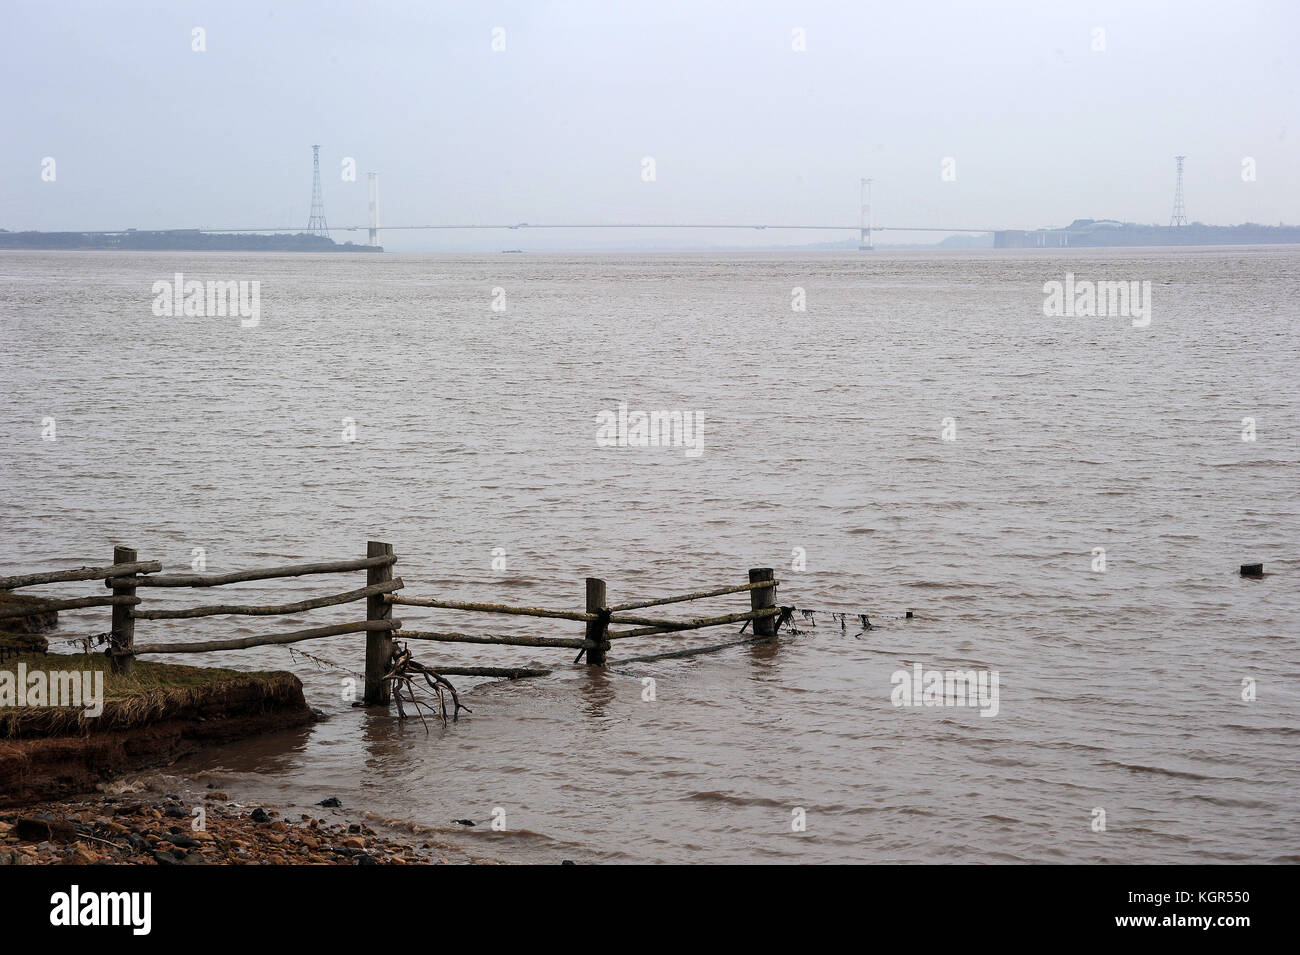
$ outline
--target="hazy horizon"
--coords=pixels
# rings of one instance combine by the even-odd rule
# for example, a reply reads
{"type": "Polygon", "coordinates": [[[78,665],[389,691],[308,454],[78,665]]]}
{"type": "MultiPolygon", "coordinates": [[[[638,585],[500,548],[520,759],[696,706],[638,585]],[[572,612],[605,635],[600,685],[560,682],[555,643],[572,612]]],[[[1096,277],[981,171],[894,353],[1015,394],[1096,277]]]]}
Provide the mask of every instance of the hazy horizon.
{"type": "MultiPolygon", "coordinates": [[[[310,207],[312,143],[320,143],[325,211],[336,240],[364,242],[367,214],[367,172],[380,173],[380,224],[512,222],[676,222],[857,223],[860,178],[872,177],[875,224],[976,228],[1040,228],[1092,217],[1167,224],[1174,199],[1174,154],[1185,154],[1187,218],[1213,224],[1300,222],[1300,186],[1286,173],[1300,158],[1290,129],[1300,72],[1292,53],[1300,9],[1267,1],[1220,10],[1208,4],[1072,4],[1063,10],[1010,1],[979,12],[948,3],[863,9],[851,4],[662,4],[630,10],[583,3],[419,7],[389,2],[322,10],[303,4],[95,5],[19,1],[8,6],[9,28],[0,42],[9,87],[16,90],[0,151],[0,227],[15,230],[306,227],[310,207]],[[654,159],[654,179],[644,178],[646,156],[654,159]]],[[[381,233],[382,244],[396,251],[605,243],[594,233],[381,233]]],[[[740,247],[796,246],[848,238],[847,233],[659,232],[610,235],[609,241],[740,247]]],[[[938,241],[940,234],[883,233],[880,244],[938,241]]]]}

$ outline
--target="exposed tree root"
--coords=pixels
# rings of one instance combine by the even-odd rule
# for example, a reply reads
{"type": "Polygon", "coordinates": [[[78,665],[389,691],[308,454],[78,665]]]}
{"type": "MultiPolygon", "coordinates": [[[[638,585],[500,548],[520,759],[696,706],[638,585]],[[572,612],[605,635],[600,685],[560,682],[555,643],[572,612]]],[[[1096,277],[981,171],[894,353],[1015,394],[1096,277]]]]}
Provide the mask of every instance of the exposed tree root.
{"type": "Polygon", "coordinates": [[[428,728],[421,705],[415,694],[418,679],[422,677],[427,686],[437,698],[444,727],[448,725],[448,709],[445,695],[450,694],[453,705],[451,720],[457,722],[460,709],[471,710],[460,702],[456,689],[450,682],[433,670],[414,660],[412,653],[406,645],[395,642],[388,671],[382,679],[391,683],[393,697],[397,706],[399,721],[407,718],[404,702],[409,702],[414,706],[427,732],[428,728]],[[406,694],[404,701],[403,690],[406,694]]]}

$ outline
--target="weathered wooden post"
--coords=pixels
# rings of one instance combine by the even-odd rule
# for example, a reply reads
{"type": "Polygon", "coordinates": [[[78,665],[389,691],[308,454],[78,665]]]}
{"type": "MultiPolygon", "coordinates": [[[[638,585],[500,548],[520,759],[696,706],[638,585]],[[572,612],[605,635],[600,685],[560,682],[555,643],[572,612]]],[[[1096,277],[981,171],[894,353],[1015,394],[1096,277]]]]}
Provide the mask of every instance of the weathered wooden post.
{"type": "Polygon", "coordinates": [[[588,577],[586,581],[586,593],[585,612],[600,615],[600,619],[587,622],[585,635],[587,640],[595,642],[598,646],[587,649],[587,661],[589,665],[602,666],[606,665],[606,653],[610,645],[608,635],[609,613],[606,606],[606,582],[602,579],[588,577]]]}
{"type": "MultiPolygon", "coordinates": [[[[127,675],[134,673],[135,655],[121,653],[133,649],[134,627],[134,619],[131,605],[124,603],[118,603],[111,606],[110,663],[112,672],[127,675]]],[[[137,561],[137,550],[115,545],[113,559],[114,565],[133,563],[137,561]]],[[[113,586],[112,591],[114,596],[133,597],[136,591],[135,586],[113,586]]],[[[124,572],[123,577],[132,575],[128,572],[124,572]]]]}
{"type": "MultiPolygon", "coordinates": [[[[382,679],[388,668],[393,650],[392,630],[369,630],[366,639],[364,705],[388,705],[390,701],[390,686],[382,679]]],[[[367,597],[367,620],[372,621],[391,621],[392,611],[391,604],[384,600],[383,593],[367,597]]],[[[367,586],[389,582],[393,577],[392,563],[367,568],[367,586]]],[[[367,557],[389,556],[393,554],[392,544],[370,541],[367,546],[367,557]]]]}
{"type": "MultiPolygon", "coordinates": [[[[776,607],[775,583],[773,586],[750,589],[751,611],[758,611],[776,607]]],[[[753,632],[756,637],[774,638],[776,634],[776,620],[775,615],[753,619],[753,632]]],[[[774,569],[770,568],[749,569],[749,580],[751,584],[771,581],[775,581],[774,569]]]]}

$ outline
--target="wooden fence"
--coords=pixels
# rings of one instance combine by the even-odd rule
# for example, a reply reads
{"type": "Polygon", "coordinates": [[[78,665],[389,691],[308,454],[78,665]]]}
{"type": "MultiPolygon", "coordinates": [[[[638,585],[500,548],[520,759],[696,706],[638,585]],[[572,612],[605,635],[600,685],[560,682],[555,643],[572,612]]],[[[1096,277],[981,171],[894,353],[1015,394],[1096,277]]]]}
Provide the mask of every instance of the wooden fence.
{"type": "MultiPolygon", "coordinates": [[[[638,662],[710,652],[737,644],[774,640],[779,609],[776,603],[777,581],[771,568],[750,569],[748,583],[679,595],[608,606],[606,581],[587,577],[583,612],[489,603],[474,603],[400,594],[405,584],[391,572],[397,561],[391,544],[370,541],[365,558],[290,565],[224,573],[161,574],[162,565],[155,561],[138,561],[135,549],[116,546],[112,565],[0,577],[0,591],[66,581],[103,580],[111,595],[46,601],[40,611],[111,606],[112,618],[108,652],[114,672],[131,673],[137,655],[213,652],[285,644],[357,632],[366,632],[364,701],[368,705],[386,705],[390,699],[389,674],[394,640],[578,649],[575,664],[585,655],[588,665],[607,666],[612,641],[655,635],[674,634],[742,622],[752,623],[753,635],[710,646],[678,649],[621,658],[620,663],[638,662]],[[192,618],[221,615],[268,616],[291,614],[366,600],[366,619],[271,635],[191,642],[135,643],[137,621],[192,618]],[[366,571],[366,586],[331,595],[274,605],[217,603],[186,608],[142,609],[141,588],[205,588],[250,581],[366,571]],[[403,628],[403,621],[392,616],[393,605],[488,614],[505,614],[574,621],[584,624],[583,635],[571,637],[480,634],[403,628]],[[633,611],[739,593],[749,593],[749,611],[677,620],[648,617],[633,611]]],[[[549,674],[549,669],[469,666],[433,668],[442,675],[517,677],[549,674]]],[[[0,620],[31,615],[32,607],[0,611],[0,620]]]]}

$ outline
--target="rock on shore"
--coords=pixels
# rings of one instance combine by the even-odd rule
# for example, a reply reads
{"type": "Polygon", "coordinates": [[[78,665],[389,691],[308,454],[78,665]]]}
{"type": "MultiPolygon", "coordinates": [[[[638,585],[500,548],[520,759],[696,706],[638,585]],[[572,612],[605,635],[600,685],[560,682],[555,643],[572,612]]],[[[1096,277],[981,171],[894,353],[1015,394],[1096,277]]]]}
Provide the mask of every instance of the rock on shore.
{"type": "Polygon", "coordinates": [[[229,864],[238,865],[413,865],[447,863],[434,842],[403,842],[377,833],[362,822],[335,822],[300,812],[293,819],[274,810],[223,805],[219,799],[186,802],[177,794],[138,793],[126,795],[104,795],[75,801],[50,803],[0,813],[0,865],[44,864],[177,865],[229,864]]]}

